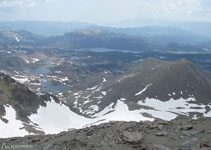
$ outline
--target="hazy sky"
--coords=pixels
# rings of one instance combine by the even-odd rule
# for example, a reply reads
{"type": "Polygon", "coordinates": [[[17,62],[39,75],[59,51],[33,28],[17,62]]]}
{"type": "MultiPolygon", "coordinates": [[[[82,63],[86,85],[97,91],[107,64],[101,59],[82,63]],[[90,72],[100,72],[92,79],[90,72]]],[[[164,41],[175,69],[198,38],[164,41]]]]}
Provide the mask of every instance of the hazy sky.
{"type": "Polygon", "coordinates": [[[130,20],[134,20],[144,18],[168,19],[175,20],[202,21],[211,21],[211,0],[0,0],[0,20],[36,20],[71,21],[79,21],[98,24],[106,24],[106,25],[118,22],[130,20]]]}

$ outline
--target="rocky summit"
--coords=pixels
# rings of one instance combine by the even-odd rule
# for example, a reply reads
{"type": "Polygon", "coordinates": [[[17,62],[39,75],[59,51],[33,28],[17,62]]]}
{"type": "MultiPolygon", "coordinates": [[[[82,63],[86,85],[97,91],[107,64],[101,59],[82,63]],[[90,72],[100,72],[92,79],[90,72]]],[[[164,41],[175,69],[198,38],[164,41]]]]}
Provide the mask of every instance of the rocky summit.
{"type": "Polygon", "coordinates": [[[73,129],[68,131],[53,135],[27,136],[20,138],[16,138],[0,139],[0,145],[2,149],[11,148],[17,148],[39,150],[211,150],[211,118],[200,118],[196,120],[185,120],[179,119],[168,121],[156,120],[152,122],[112,122],[106,123],[96,126],[92,126],[77,130],[73,129]]]}

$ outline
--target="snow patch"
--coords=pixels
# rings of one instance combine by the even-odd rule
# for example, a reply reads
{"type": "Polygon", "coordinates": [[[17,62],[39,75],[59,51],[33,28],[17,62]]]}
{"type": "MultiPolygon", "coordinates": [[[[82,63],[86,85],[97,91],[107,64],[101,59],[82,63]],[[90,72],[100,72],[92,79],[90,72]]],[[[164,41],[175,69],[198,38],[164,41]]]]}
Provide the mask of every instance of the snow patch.
{"type": "Polygon", "coordinates": [[[15,35],[15,40],[18,42],[20,42],[20,39],[16,36],[15,35]]]}
{"type": "Polygon", "coordinates": [[[3,138],[15,137],[24,136],[29,134],[25,129],[21,129],[25,126],[23,126],[23,122],[19,120],[16,119],[16,111],[9,105],[4,105],[6,113],[6,114],[3,118],[8,120],[8,123],[6,123],[1,120],[0,121],[0,137],[3,138]]]}
{"type": "Polygon", "coordinates": [[[37,112],[37,114],[33,114],[29,117],[32,122],[38,124],[40,128],[42,128],[45,133],[47,134],[58,133],[62,131],[67,130],[70,128],[77,128],[75,129],[81,128],[92,120],[88,119],[90,118],[86,118],[75,113],[71,111],[68,107],[63,104],[59,104],[54,101],[52,97],[51,96],[51,101],[46,102],[46,107],[40,107],[37,112]]]}
{"type": "Polygon", "coordinates": [[[145,109],[141,109],[141,112],[149,113],[150,114],[154,117],[159,118],[165,120],[170,120],[174,119],[179,115],[177,114],[189,116],[188,115],[188,113],[193,112],[197,112],[201,113],[205,116],[207,117],[211,117],[211,111],[207,113],[205,113],[206,111],[205,107],[207,106],[202,104],[187,103],[196,101],[195,98],[191,97],[187,99],[184,99],[182,98],[175,100],[172,98],[168,101],[161,101],[157,99],[151,98],[146,98],[144,101],[142,100],[138,102],[139,105],[146,106],[154,108],[154,110],[145,109]],[[203,109],[194,109],[194,107],[200,107],[203,109]]]}
{"type": "Polygon", "coordinates": [[[155,120],[152,118],[148,118],[143,116],[140,112],[140,110],[136,110],[130,111],[127,105],[123,101],[119,100],[117,100],[117,102],[114,108],[111,107],[113,107],[113,103],[107,107],[102,111],[96,114],[95,113],[95,118],[96,116],[98,120],[105,120],[102,122],[115,121],[151,121],[155,120]],[[110,113],[109,113],[110,111],[114,111],[110,113]]]}
{"type": "Polygon", "coordinates": [[[12,77],[13,79],[23,84],[24,83],[29,81],[29,79],[28,78],[20,77],[12,77]]]}
{"type": "Polygon", "coordinates": [[[147,86],[142,90],[139,92],[134,95],[136,96],[140,95],[145,91],[146,91],[148,87],[152,85],[153,84],[147,84],[149,85],[145,85],[147,86]]]}
{"type": "Polygon", "coordinates": [[[89,91],[97,89],[97,85],[91,88],[88,88],[85,90],[89,91]]]}
{"type": "Polygon", "coordinates": [[[107,81],[106,78],[103,78],[103,81],[101,82],[105,83],[107,81]]]}
{"type": "Polygon", "coordinates": [[[31,59],[33,60],[32,63],[35,63],[39,61],[39,59],[33,58],[31,59]]]}
{"type": "Polygon", "coordinates": [[[84,111],[83,114],[85,114],[89,115],[93,114],[98,111],[99,111],[99,106],[95,105],[91,105],[88,110],[84,111]]]}
{"type": "Polygon", "coordinates": [[[105,91],[100,92],[103,94],[101,95],[105,95],[104,96],[108,93],[105,91]]]}

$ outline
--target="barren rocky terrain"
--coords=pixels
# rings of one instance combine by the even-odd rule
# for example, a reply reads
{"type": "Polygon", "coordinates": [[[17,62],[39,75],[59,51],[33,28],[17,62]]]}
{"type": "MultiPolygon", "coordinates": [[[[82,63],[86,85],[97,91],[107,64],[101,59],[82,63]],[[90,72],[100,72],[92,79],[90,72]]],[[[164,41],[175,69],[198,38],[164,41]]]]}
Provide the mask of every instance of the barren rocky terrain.
{"type": "Polygon", "coordinates": [[[25,149],[41,150],[211,150],[211,118],[200,118],[196,120],[189,120],[180,118],[169,122],[158,120],[151,122],[111,122],[103,124],[96,126],[92,126],[77,130],[75,129],[66,132],[62,132],[58,134],[50,135],[31,136],[27,136],[20,138],[16,138],[0,139],[0,145],[2,149],[11,148],[17,147],[25,149]]]}

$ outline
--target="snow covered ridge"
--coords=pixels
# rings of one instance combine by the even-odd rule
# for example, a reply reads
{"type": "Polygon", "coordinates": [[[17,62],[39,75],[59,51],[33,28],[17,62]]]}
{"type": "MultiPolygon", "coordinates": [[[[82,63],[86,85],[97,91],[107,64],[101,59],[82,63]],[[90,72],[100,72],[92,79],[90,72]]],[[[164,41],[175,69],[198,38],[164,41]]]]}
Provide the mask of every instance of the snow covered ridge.
{"type": "MultiPolygon", "coordinates": [[[[171,99],[169,101],[165,102],[152,98],[147,98],[144,100],[140,100],[137,105],[146,107],[136,110],[130,110],[126,103],[127,99],[124,98],[118,99],[116,103],[112,103],[101,111],[95,114],[93,114],[93,118],[88,118],[79,115],[70,110],[67,106],[62,103],[56,103],[54,99],[51,96],[51,101],[46,102],[46,107],[41,107],[37,110],[37,114],[33,114],[29,116],[30,121],[31,120],[30,124],[33,125],[37,124],[36,129],[39,129],[47,134],[57,133],[73,128],[82,128],[89,125],[98,124],[111,121],[153,121],[156,117],[165,120],[170,120],[175,119],[178,115],[182,115],[189,116],[189,113],[193,112],[195,113],[197,112],[202,114],[206,117],[211,117],[211,111],[207,111],[206,107],[211,108],[211,103],[207,105],[201,104],[194,104],[195,98],[191,97],[187,99],[183,99],[181,98],[177,100],[171,99]],[[143,114],[150,114],[147,117],[143,114]],[[150,108],[146,108],[147,105],[150,108]]],[[[22,136],[30,134],[23,128],[25,124],[21,121],[16,119],[16,113],[14,109],[9,105],[5,105],[6,115],[2,117],[8,120],[8,124],[0,120],[0,137],[6,138],[7,137],[22,136]]],[[[92,109],[98,109],[97,105],[93,105],[92,109]]],[[[198,116],[193,116],[194,119],[198,116]]]]}

